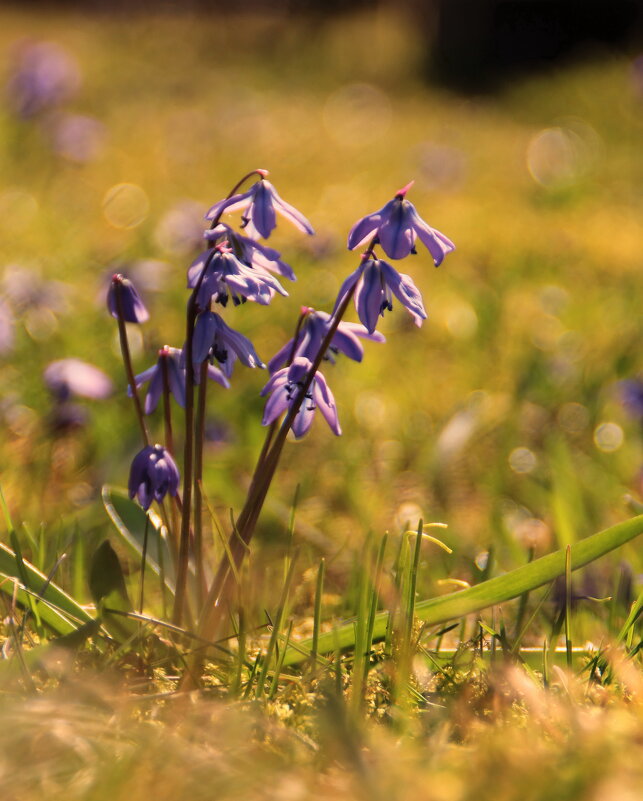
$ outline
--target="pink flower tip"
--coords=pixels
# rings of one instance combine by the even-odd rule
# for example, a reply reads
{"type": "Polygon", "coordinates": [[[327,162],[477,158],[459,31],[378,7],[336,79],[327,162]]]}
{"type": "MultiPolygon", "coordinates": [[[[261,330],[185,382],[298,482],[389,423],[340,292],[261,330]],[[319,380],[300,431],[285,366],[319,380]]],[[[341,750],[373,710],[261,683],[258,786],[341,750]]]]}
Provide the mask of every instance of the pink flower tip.
{"type": "Polygon", "coordinates": [[[307,306],[301,306],[300,308],[300,312],[301,316],[306,316],[312,312],[314,308],[307,306]]]}
{"type": "Polygon", "coordinates": [[[402,188],[396,192],[395,197],[399,197],[404,198],[408,191],[411,189],[415,182],[416,181],[412,180],[409,183],[402,188]]]}
{"type": "Polygon", "coordinates": [[[262,178],[266,178],[269,174],[269,171],[264,169],[257,169],[255,172],[261,176],[262,178]]]}

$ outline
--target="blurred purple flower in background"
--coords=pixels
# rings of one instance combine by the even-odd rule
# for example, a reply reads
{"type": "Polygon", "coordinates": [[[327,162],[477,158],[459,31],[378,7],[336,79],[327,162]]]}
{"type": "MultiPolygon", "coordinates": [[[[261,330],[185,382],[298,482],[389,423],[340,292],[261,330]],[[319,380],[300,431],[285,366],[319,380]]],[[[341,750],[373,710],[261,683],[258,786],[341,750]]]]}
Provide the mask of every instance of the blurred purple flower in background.
{"type": "Polygon", "coordinates": [[[144,447],[133,459],[131,466],[128,484],[129,498],[137,497],[138,501],[145,510],[149,509],[153,499],[160,503],[168,492],[173,496],[177,496],[180,478],[178,469],[170,453],[160,445],[156,444],[144,447]]]}
{"type": "Polygon", "coordinates": [[[32,117],[58,106],[72,97],[80,85],[80,73],[77,63],[64,48],[54,42],[24,40],[15,46],[9,70],[7,85],[8,103],[15,113],[24,118],[32,117]]]}
{"type": "Polygon", "coordinates": [[[8,353],[12,348],[14,343],[14,330],[13,332],[14,320],[10,306],[0,297],[0,354],[8,353]]]}
{"type": "Polygon", "coordinates": [[[211,207],[206,216],[207,220],[213,220],[225,212],[231,213],[243,208],[242,223],[248,234],[253,238],[259,235],[264,238],[268,238],[276,226],[276,212],[278,212],[304,233],[312,235],[314,231],[311,225],[304,215],[291,205],[285,202],[278,194],[274,187],[265,177],[268,171],[257,171],[262,173],[260,180],[256,181],[246,192],[237,194],[218,202],[211,207]]]}
{"type": "Polygon", "coordinates": [[[628,379],[620,382],[620,391],[623,404],[629,413],[633,418],[643,420],[643,379],[628,379]]]}
{"type": "Polygon", "coordinates": [[[164,214],[156,227],[154,237],[158,245],[164,250],[174,255],[180,256],[193,252],[202,245],[203,237],[203,225],[202,220],[203,212],[201,204],[191,200],[181,200],[164,214]]]}
{"type": "MultiPolygon", "coordinates": [[[[310,307],[302,307],[303,318],[298,333],[296,346],[293,352],[294,340],[289,340],[268,363],[268,367],[271,373],[286,365],[290,358],[303,357],[313,361],[330,327],[332,316],[326,312],[318,311],[310,307]]],[[[329,361],[334,361],[333,354],[341,353],[354,361],[361,362],[365,350],[359,339],[366,339],[380,343],[385,342],[385,337],[378,332],[369,333],[363,325],[341,321],[334,335],[329,349],[323,358],[329,361]]]]}
{"type": "Polygon", "coordinates": [[[59,281],[53,281],[42,278],[37,270],[13,264],[6,266],[1,284],[2,292],[15,310],[20,313],[32,310],[36,311],[46,309],[55,314],[67,312],[68,306],[67,297],[71,289],[69,285],[59,281]]]}
{"type": "Polygon", "coordinates": [[[379,317],[386,310],[393,310],[392,298],[393,294],[413,317],[415,324],[419,327],[427,316],[423,304],[421,295],[410,276],[399,273],[388,263],[378,259],[364,259],[360,265],[344,282],[338,294],[335,309],[339,306],[349,291],[356,285],[354,300],[359,318],[370,334],[374,332],[379,317]]]}
{"type": "Polygon", "coordinates": [[[91,364],[75,358],[68,358],[51,362],[44,371],[43,375],[45,383],[57,400],[63,401],[74,395],[95,399],[104,399],[111,395],[113,388],[112,381],[103,371],[91,364]]]}
{"type": "Polygon", "coordinates": [[[104,147],[106,136],[106,130],[104,125],[96,119],[83,115],[60,112],[48,120],[48,130],[51,141],[52,150],[58,155],[74,163],[81,164],[90,162],[99,157],[104,147]]]}
{"type": "Polygon", "coordinates": [[[130,280],[120,273],[115,273],[112,278],[107,294],[107,305],[110,315],[117,319],[119,318],[119,311],[117,293],[120,292],[123,320],[130,323],[141,323],[146,322],[149,318],[149,314],[138,292],[130,280]]]}
{"type": "MultiPolygon", "coordinates": [[[[264,412],[262,423],[267,426],[273,422],[293,404],[312,366],[311,360],[303,357],[296,357],[290,366],[281,369],[273,374],[261,392],[262,397],[270,393],[264,412]]],[[[301,438],[306,434],[312,423],[315,410],[319,409],[332,431],[337,435],[341,434],[334,398],[321,372],[317,371],[306,395],[292,423],[292,430],[296,438],[301,438]]]]}
{"type": "Polygon", "coordinates": [[[351,251],[375,237],[388,257],[394,259],[401,259],[415,252],[415,242],[418,237],[428,249],[434,260],[435,266],[439,266],[447,253],[455,250],[455,245],[443,234],[430,226],[420,218],[414,206],[404,198],[413,181],[400,190],[383,208],[359,220],[349,232],[348,247],[351,251]]]}

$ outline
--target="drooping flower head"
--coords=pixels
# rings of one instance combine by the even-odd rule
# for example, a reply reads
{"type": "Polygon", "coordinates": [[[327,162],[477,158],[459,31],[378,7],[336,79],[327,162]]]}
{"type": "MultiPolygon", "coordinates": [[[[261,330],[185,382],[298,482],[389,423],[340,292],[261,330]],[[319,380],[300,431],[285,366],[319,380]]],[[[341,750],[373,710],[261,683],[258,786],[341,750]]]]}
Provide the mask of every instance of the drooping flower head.
{"type": "MultiPolygon", "coordinates": [[[[267,426],[273,422],[294,403],[312,366],[311,361],[303,357],[296,357],[290,366],[279,370],[273,374],[261,392],[262,397],[270,393],[264,412],[262,424],[267,426]]],[[[335,435],[342,435],[334,399],[323,375],[318,370],[292,423],[292,430],[296,438],[301,438],[306,434],[312,423],[315,411],[317,407],[335,435]]]]}
{"type": "Polygon", "coordinates": [[[119,294],[120,296],[120,307],[122,310],[123,321],[133,323],[143,323],[149,319],[149,314],[139,294],[131,281],[120,273],[117,273],[113,275],[107,294],[107,306],[110,313],[114,318],[119,319],[119,294]]]}
{"type": "MultiPolygon", "coordinates": [[[[185,369],[182,351],[173,347],[165,346],[158,351],[158,358],[155,365],[135,377],[137,389],[149,380],[149,385],[144,404],[144,414],[149,414],[154,411],[163,392],[164,382],[164,371],[167,375],[168,389],[180,406],[185,408],[185,369]]],[[[213,366],[208,366],[208,376],[226,388],[230,387],[227,379],[219,369],[213,366]]],[[[128,394],[131,394],[131,388],[128,388],[128,394]]]]}
{"type": "MultiPolygon", "coordinates": [[[[331,325],[332,316],[325,312],[316,310],[310,307],[302,307],[302,319],[298,330],[296,344],[293,339],[288,341],[268,363],[268,367],[271,373],[286,365],[290,358],[303,357],[313,362],[331,325]]],[[[378,332],[368,332],[363,325],[341,321],[338,325],[324,358],[329,361],[334,361],[334,355],[340,352],[356,362],[361,362],[364,353],[364,349],[360,339],[366,339],[381,343],[385,342],[384,336],[378,332]]]]}
{"type": "Polygon", "coordinates": [[[335,309],[339,306],[349,291],[355,286],[354,299],[356,309],[360,320],[370,334],[374,332],[380,315],[393,308],[392,299],[394,295],[413,317],[415,324],[419,327],[427,316],[420,293],[409,275],[399,273],[385,261],[374,258],[364,258],[359,266],[344,282],[338,294],[335,309]]]}
{"type": "Polygon", "coordinates": [[[276,292],[287,297],[287,292],[273,276],[259,267],[248,267],[237,258],[226,242],[222,242],[213,249],[200,254],[188,270],[188,288],[195,288],[203,271],[203,278],[197,294],[196,301],[199,308],[208,310],[211,300],[225,307],[230,297],[235,306],[249,300],[264,305],[268,305],[276,292]]]}
{"type": "Polygon", "coordinates": [[[206,215],[206,219],[215,220],[224,212],[232,212],[242,209],[242,225],[246,230],[250,237],[260,236],[267,239],[276,226],[276,212],[278,212],[302,232],[313,235],[314,231],[308,220],[296,209],[281,198],[273,186],[266,178],[268,172],[264,170],[257,170],[261,177],[245,192],[236,194],[213,205],[206,215]]]}
{"type": "Polygon", "coordinates": [[[418,214],[414,206],[405,197],[413,182],[396,192],[396,196],[378,211],[364,217],[355,224],[349,233],[348,240],[348,249],[352,250],[363,245],[375,237],[388,257],[396,260],[404,258],[415,251],[415,244],[417,237],[427,247],[433,258],[436,267],[440,265],[446,254],[454,250],[455,246],[445,235],[429,226],[418,214]]]}
{"type": "Polygon", "coordinates": [[[210,311],[199,313],[195,324],[192,356],[195,367],[199,365],[207,358],[218,362],[224,375],[230,377],[235,362],[237,358],[247,367],[265,367],[249,339],[226,324],[220,315],[210,311]]]}
{"type": "Polygon", "coordinates": [[[156,444],[144,447],[135,457],[131,465],[128,486],[130,499],[136,496],[143,509],[148,510],[153,499],[160,503],[168,492],[173,496],[177,495],[180,480],[178,468],[169,452],[160,445],[156,444]]]}
{"type": "Polygon", "coordinates": [[[235,255],[241,261],[249,267],[255,267],[272,272],[287,278],[292,281],[296,280],[295,274],[290,266],[282,260],[280,252],[239,233],[224,223],[219,223],[215,228],[207,230],[203,236],[208,240],[214,243],[223,238],[227,239],[235,255]]]}

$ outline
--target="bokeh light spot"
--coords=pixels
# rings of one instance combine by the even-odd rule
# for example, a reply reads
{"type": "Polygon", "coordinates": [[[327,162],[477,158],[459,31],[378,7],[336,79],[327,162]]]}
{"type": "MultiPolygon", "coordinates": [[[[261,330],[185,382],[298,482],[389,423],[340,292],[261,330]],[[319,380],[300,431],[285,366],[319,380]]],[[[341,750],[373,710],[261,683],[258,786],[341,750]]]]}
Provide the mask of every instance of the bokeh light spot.
{"type": "Polygon", "coordinates": [[[105,193],[102,204],[103,212],[105,218],[109,224],[118,229],[129,229],[134,228],[141,224],[148,215],[150,206],[148,197],[144,190],[136,184],[130,183],[121,183],[113,186],[105,193]]]}
{"type": "Polygon", "coordinates": [[[514,472],[520,474],[527,474],[533,471],[537,464],[537,457],[531,450],[525,447],[519,447],[512,450],[509,456],[509,465],[514,472]]]}
{"type": "Polygon", "coordinates": [[[622,427],[613,422],[605,422],[597,426],[594,432],[594,442],[597,448],[602,451],[608,453],[614,452],[622,446],[624,439],[624,433],[622,427]]]}

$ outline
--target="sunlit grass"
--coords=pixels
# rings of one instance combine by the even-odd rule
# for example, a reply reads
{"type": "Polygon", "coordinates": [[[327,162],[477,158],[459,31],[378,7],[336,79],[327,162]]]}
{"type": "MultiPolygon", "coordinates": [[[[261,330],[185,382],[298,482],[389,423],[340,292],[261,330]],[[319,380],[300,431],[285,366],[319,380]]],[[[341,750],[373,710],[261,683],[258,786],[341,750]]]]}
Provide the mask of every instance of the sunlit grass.
{"type": "MultiPolygon", "coordinates": [[[[17,311],[14,348],[0,362],[1,483],[25,553],[46,576],[65,552],[54,579],[83,603],[91,600],[86,580],[91,552],[113,531],[99,499],[103,482],[124,486],[138,433],[123,391],[108,401],[86,402],[92,425],[53,437],[41,371],[53,359],[72,355],[95,363],[124,387],[115,327],[104,308],[105,279],[117,268],[148,258],[162,290],[145,292],[153,316],[135,353],[137,369],[149,366],[159,345],[182,345],[186,269],[197,250],[171,245],[167,214],[187,201],[197,229],[202,214],[250,168],[268,168],[282,195],[305,212],[319,235],[306,243],[280,225],[274,241],[299,278],[270,309],[245,308],[234,319],[266,361],[291,333],[301,304],[330,309],[341,281],[357,262],[344,246],[348,228],[414,177],[413,200],[429,222],[455,240],[458,250],[436,271],[424,252],[405,265],[423,293],[430,318],[419,332],[399,307],[381,323],[387,345],[368,345],[362,365],[342,360],[328,371],[345,436],[336,440],[318,423],[304,442],[287,446],[239,592],[246,618],[247,656],[213,664],[206,701],[174,697],[175,676],[116,651],[87,648],[77,664],[58,666],[61,689],[35,669],[37,696],[26,702],[8,693],[1,717],[0,782],[10,797],[128,798],[154,790],[156,797],[349,798],[504,799],[635,799],[642,779],[635,750],[642,737],[637,625],[628,629],[629,662],[616,654],[598,677],[565,674],[552,647],[564,643],[564,587],[492,610],[461,620],[450,632],[405,630],[406,649],[392,636],[369,662],[361,652],[288,677],[274,673],[292,619],[294,640],[313,635],[315,599],[326,638],[346,617],[359,616],[358,640],[366,644],[380,536],[390,532],[380,588],[383,609],[400,589],[401,532],[423,520],[448,523],[438,534],[453,554],[425,545],[414,555],[419,600],[498,575],[628,517],[623,495],[640,493],[641,430],[622,405],[618,381],[641,373],[642,105],[632,80],[630,59],[608,53],[509,85],[494,96],[460,97],[421,79],[424,44],[411,25],[382,12],[334,21],[235,17],[29,15],[4,11],[0,28],[3,75],[9,70],[12,46],[24,35],[58,41],[78,62],[84,82],[68,108],[99,120],[105,131],[96,159],[79,165],[52,153],[46,128],[0,110],[0,281],[12,264],[67,285],[58,311],[27,304],[17,311]],[[535,614],[522,643],[547,649],[528,665],[531,675],[499,660],[490,667],[476,660],[483,635],[499,652],[535,614]],[[266,614],[282,617],[271,664],[251,672],[259,649],[269,647],[266,614]],[[281,594],[292,551],[287,523],[298,486],[293,542],[300,550],[290,594],[281,594]],[[446,668],[411,652],[416,643],[431,653],[447,648],[446,668]],[[167,699],[133,698],[128,689],[170,694],[167,699]],[[104,674],[97,688],[87,682],[85,670],[104,674]],[[323,586],[317,570],[325,557],[323,586]]],[[[219,436],[206,450],[205,492],[222,521],[241,506],[262,438],[259,371],[236,372],[233,390],[213,396],[209,420],[219,436]]],[[[637,592],[640,550],[635,541],[573,579],[578,600],[571,623],[574,645],[604,649],[615,641],[637,592]]],[[[139,563],[120,546],[132,598],[137,597],[139,563]]],[[[9,598],[3,632],[12,650],[17,636],[9,598]]],[[[160,616],[158,587],[148,577],[151,611],[160,616]]],[[[19,633],[28,651],[39,637],[19,633]]],[[[213,554],[222,547],[213,530],[213,554]]]]}

